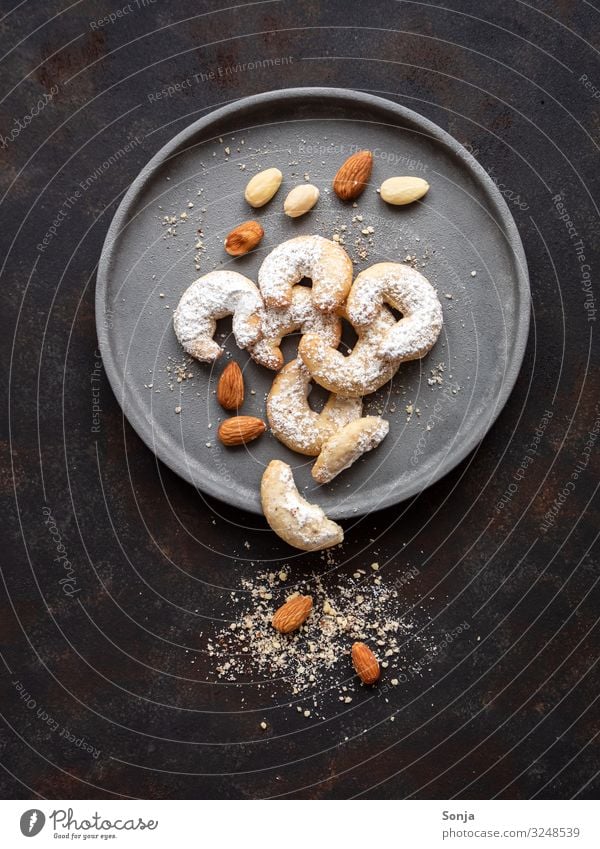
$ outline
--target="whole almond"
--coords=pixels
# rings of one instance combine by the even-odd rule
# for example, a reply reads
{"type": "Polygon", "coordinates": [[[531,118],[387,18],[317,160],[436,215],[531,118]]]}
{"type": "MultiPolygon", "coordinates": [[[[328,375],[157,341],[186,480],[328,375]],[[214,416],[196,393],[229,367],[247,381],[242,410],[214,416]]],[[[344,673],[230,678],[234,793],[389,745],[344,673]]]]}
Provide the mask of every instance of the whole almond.
{"type": "Polygon", "coordinates": [[[246,187],[245,192],[245,199],[252,207],[257,208],[261,207],[271,200],[278,190],[281,184],[283,177],[282,172],[276,168],[271,168],[260,172],[250,179],[246,187]]]}
{"type": "Polygon", "coordinates": [[[235,416],[222,422],[218,429],[218,436],[221,442],[228,447],[237,446],[248,443],[259,437],[265,431],[266,427],[265,423],[260,419],[249,416],[235,416]]]}
{"type": "Polygon", "coordinates": [[[219,379],[217,387],[217,399],[221,405],[228,410],[235,410],[242,406],[244,399],[244,382],[242,372],[238,364],[232,360],[223,371],[219,379]]]}
{"type": "Polygon", "coordinates": [[[313,208],[319,199],[319,190],[316,186],[306,183],[297,186],[290,191],[285,200],[284,205],[284,210],[285,214],[292,218],[300,217],[313,208]]]}
{"type": "Polygon", "coordinates": [[[255,221],[251,220],[242,223],[232,230],[227,236],[224,243],[226,252],[232,256],[240,256],[245,254],[254,249],[260,242],[264,235],[264,231],[261,225],[255,221]]]}
{"type": "Polygon", "coordinates": [[[336,174],[333,183],[333,189],[341,200],[348,201],[356,199],[365,189],[372,171],[373,155],[370,150],[362,150],[351,156],[345,161],[336,174]]]}
{"type": "Polygon", "coordinates": [[[427,181],[421,178],[409,176],[391,177],[384,181],[380,188],[380,195],[383,200],[392,205],[405,205],[413,202],[419,199],[425,195],[429,189],[429,185],[427,181]]]}
{"type": "Polygon", "coordinates": [[[275,613],[272,619],[272,626],[281,633],[286,634],[298,629],[307,619],[311,611],[313,604],[312,597],[308,596],[296,595],[285,602],[275,613]]]}
{"type": "Polygon", "coordinates": [[[364,684],[370,685],[375,683],[380,678],[380,669],[378,661],[371,649],[364,642],[354,642],[351,652],[353,665],[358,675],[364,684]]]}

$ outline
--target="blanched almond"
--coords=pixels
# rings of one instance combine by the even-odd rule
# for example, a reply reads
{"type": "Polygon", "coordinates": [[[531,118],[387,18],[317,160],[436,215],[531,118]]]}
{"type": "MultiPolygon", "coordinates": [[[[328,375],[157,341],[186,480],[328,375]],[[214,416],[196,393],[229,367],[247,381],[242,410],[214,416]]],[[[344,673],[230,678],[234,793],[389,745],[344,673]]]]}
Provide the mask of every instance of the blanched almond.
{"type": "Polygon", "coordinates": [[[429,189],[429,185],[427,181],[421,178],[409,176],[391,177],[382,183],[380,190],[380,195],[383,200],[392,205],[405,205],[413,202],[419,199],[425,195],[429,189]]]}
{"type": "Polygon", "coordinates": [[[250,179],[246,187],[245,194],[245,199],[252,207],[257,208],[261,207],[271,200],[278,190],[281,184],[283,177],[282,172],[276,168],[271,168],[260,172],[250,179]]]}
{"type": "Polygon", "coordinates": [[[319,190],[316,186],[309,184],[301,184],[292,189],[287,196],[284,203],[284,211],[289,217],[294,218],[299,217],[303,215],[315,206],[319,198],[319,190]]]}

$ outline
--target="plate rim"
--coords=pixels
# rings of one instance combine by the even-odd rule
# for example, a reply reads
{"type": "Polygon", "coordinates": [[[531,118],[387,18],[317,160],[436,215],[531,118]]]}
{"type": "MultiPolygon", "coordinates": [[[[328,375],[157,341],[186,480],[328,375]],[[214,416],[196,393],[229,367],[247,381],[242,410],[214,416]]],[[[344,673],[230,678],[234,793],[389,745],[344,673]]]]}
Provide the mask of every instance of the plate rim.
{"type": "MultiPolygon", "coordinates": [[[[124,416],[136,433],[156,458],[195,489],[223,503],[232,502],[211,479],[203,481],[201,486],[186,473],[186,464],[180,465],[175,458],[161,456],[156,452],[153,425],[149,418],[132,421],[126,413],[122,401],[125,381],[113,356],[107,333],[98,330],[105,325],[105,301],[108,288],[111,259],[133,204],[153,173],[182,146],[215,122],[233,115],[242,107],[255,107],[283,99],[304,98],[313,99],[332,98],[345,100],[354,105],[358,101],[393,114],[395,118],[411,122],[458,157],[483,187],[494,207],[494,217],[512,253],[516,270],[516,301],[514,342],[499,392],[494,401],[494,411],[461,444],[459,449],[450,455],[448,464],[441,464],[442,472],[432,477],[425,486],[417,482],[397,493],[393,491],[372,507],[353,508],[350,514],[334,517],[343,521],[360,517],[401,503],[421,493],[450,473],[481,443],[502,412],[513,390],[522,366],[529,334],[531,294],[526,254],[515,220],[499,189],[483,166],[446,130],[414,110],[381,96],[358,90],[316,86],[305,86],[272,90],[244,97],[212,110],[180,131],[158,150],[136,176],[119,203],[106,234],[98,263],[95,291],[95,316],[98,345],[108,381],[124,416]]],[[[246,503],[238,508],[255,515],[263,515],[260,506],[246,503]]]]}

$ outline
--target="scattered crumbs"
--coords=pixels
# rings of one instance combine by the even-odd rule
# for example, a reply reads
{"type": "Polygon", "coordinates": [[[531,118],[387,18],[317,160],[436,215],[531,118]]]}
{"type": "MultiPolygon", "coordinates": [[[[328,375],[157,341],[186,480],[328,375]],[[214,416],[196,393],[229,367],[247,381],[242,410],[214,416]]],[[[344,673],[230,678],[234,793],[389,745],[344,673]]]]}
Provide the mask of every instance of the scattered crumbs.
{"type": "Polygon", "coordinates": [[[180,406],[176,406],[175,408],[175,412],[176,414],[180,414],[182,410],[182,407],[180,406]]]}
{"type": "Polygon", "coordinates": [[[441,385],[443,382],[443,375],[445,370],[445,366],[444,362],[440,362],[439,364],[430,370],[430,376],[427,380],[429,386],[441,385]]]}
{"type": "Polygon", "coordinates": [[[477,274],[476,270],[472,270],[471,273],[471,277],[475,277],[477,274]]]}
{"type": "MultiPolygon", "coordinates": [[[[292,570],[286,566],[285,570],[258,573],[242,579],[240,590],[230,592],[227,621],[211,626],[216,629],[202,635],[203,647],[215,663],[210,677],[230,683],[241,680],[253,680],[259,689],[283,688],[285,694],[296,696],[292,709],[306,717],[323,715],[324,703],[331,704],[331,693],[335,700],[348,704],[366,691],[350,666],[350,649],[353,641],[360,640],[372,645],[383,665],[398,675],[409,664],[403,653],[405,646],[410,645],[411,655],[418,648],[418,654],[428,651],[432,640],[422,628],[418,628],[414,608],[403,614],[402,589],[398,581],[385,584],[370,566],[355,571],[354,580],[346,574],[308,575],[304,572],[286,590],[280,582],[290,580],[292,570]],[[274,611],[288,598],[297,593],[312,595],[313,611],[302,627],[292,634],[284,635],[274,630],[271,624],[274,611]],[[311,700],[309,704],[298,705],[298,698],[311,700]],[[360,593],[355,592],[360,578],[360,593]]],[[[322,560],[330,565],[331,552],[324,552],[322,560]]]]}
{"type": "Polygon", "coordinates": [[[260,724],[261,729],[266,730],[267,728],[268,727],[266,722],[264,721],[263,720],[260,724]]]}

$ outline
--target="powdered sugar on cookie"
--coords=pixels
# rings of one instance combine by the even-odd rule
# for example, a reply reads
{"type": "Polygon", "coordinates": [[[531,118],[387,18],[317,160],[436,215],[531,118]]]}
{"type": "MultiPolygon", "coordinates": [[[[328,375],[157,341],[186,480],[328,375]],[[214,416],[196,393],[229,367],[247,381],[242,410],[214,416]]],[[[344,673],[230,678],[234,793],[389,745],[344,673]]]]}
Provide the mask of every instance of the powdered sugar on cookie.
{"type": "Polygon", "coordinates": [[[434,289],[426,278],[416,270],[405,264],[384,262],[376,264],[361,272],[353,283],[346,306],[349,319],[355,327],[366,327],[372,323],[380,306],[387,303],[402,313],[402,318],[385,335],[380,348],[382,355],[389,361],[401,362],[420,358],[429,352],[437,340],[443,324],[442,307],[434,289]]]}
{"type": "Polygon", "coordinates": [[[312,279],[312,297],[316,307],[325,312],[332,312],[343,304],[350,289],[353,271],[352,262],[342,247],[331,241],[320,236],[298,236],[280,244],[264,259],[258,274],[258,284],[267,306],[284,307],[290,304],[292,296],[292,287],[304,278],[312,279]]]}
{"type": "Polygon", "coordinates": [[[233,315],[232,326],[237,345],[242,349],[257,341],[261,335],[261,325],[260,314],[263,304],[260,292],[252,281],[237,272],[226,270],[218,270],[209,273],[198,279],[184,292],[174,313],[173,320],[176,335],[186,352],[200,361],[209,362],[221,356],[223,350],[213,339],[217,320],[229,315],[233,315]]]}

